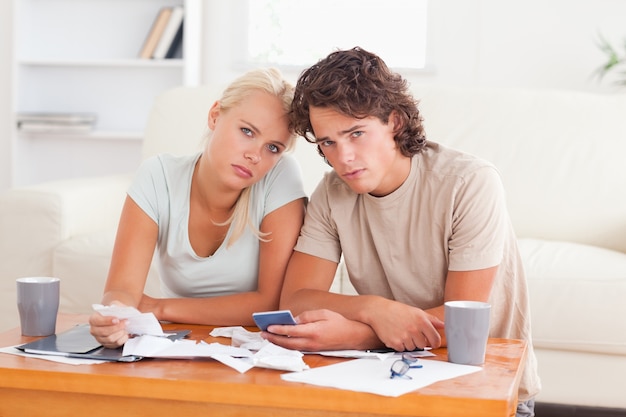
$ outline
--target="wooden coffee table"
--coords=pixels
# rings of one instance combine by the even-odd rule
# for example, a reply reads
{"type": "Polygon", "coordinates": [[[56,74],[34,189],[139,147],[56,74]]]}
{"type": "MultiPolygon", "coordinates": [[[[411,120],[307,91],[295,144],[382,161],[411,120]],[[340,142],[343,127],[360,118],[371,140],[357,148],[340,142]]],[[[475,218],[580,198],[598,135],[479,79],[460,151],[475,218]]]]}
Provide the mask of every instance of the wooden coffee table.
{"type": "MultiPolygon", "coordinates": [[[[436,383],[396,398],[284,381],[280,378],[280,371],[256,368],[242,374],[216,361],[208,359],[146,359],[132,363],[109,363],[94,365],[71,365],[7,354],[0,354],[0,416],[104,416],[108,417],[125,416],[265,416],[289,417],[336,416],[418,416],[465,417],[514,416],[517,403],[517,394],[527,342],[516,340],[490,339],[483,371],[436,383]]],[[[164,324],[164,329],[192,329],[191,339],[230,343],[230,339],[216,339],[209,336],[212,326],[164,324]]],[[[26,343],[36,338],[21,336],[19,328],[0,334],[0,347],[26,343]]],[[[57,333],[87,320],[87,316],[60,315],[57,325],[57,333]]],[[[306,354],[305,360],[311,368],[346,360],[306,354]]],[[[433,350],[437,355],[434,360],[447,360],[446,348],[433,350]]]]}

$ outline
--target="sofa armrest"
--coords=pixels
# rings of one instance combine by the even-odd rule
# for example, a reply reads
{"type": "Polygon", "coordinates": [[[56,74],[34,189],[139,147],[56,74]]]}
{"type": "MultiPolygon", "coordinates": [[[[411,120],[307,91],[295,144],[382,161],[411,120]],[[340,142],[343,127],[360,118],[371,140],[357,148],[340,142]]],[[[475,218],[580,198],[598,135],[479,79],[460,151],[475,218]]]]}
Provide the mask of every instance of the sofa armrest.
{"type": "Polygon", "coordinates": [[[10,189],[0,196],[0,270],[5,271],[4,276],[14,276],[50,273],[51,267],[51,250],[69,237],[101,230],[116,228],[122,206],[131,177],[127,175],[75,179],[43,183],[32,186],[10,189]]]}
{"type": "MultiPolygon", "coordinates": [[[[116,230],[122,205],[132,176],[129,174],[112,176],[74,179],[42,183],[37,185],[10,189],[0,195],[0,291],[8,300],[15,299],[15,278],[23,276],[50,276],[52,272],[52,252],[60,243],[73,236],[101,230],[116,230]]],[[[16,308],[14,302],[0,308],[7,311],[0,311],[0,317],[4,317],[4,312],[16,320],[16,308]]]]}

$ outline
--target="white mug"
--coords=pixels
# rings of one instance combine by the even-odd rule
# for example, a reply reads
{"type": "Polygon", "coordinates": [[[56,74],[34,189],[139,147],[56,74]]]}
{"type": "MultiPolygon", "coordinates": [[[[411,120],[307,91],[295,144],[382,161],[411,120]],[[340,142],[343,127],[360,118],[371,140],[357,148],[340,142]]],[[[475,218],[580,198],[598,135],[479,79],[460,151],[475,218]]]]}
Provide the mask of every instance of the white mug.
{"type": "Polygon", "coordinates": [[[452,363],[471,365],[481,365],[485,362],[486,347],[489,334],[490,314],[490,304],[484,302],[472,301],[451,301],[444,304],[445,314],[445,333],[447,341],[448,359],[452,363]]]}

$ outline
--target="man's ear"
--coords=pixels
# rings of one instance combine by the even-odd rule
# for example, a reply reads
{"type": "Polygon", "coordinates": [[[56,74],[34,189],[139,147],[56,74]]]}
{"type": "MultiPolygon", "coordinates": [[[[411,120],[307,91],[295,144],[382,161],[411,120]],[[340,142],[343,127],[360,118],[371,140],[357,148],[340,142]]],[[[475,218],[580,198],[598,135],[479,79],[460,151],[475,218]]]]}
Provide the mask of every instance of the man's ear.
{"type": "Polygon", "coordinates": [[[393,110],[389,115],[388,120],[388,124],[391,124],[392,129],[395,135],[396,134],[403,128],[403,122],[401,118],[399,116],[397,110],[393,110]]]}
{"type": "Polygon", "coordinates": [[[220,110],[220,105],[219,101],[216,101],[211,107],[208,114],[208,128],[212,130],[214,129],[218,116],[219,118],[220,110]]]}

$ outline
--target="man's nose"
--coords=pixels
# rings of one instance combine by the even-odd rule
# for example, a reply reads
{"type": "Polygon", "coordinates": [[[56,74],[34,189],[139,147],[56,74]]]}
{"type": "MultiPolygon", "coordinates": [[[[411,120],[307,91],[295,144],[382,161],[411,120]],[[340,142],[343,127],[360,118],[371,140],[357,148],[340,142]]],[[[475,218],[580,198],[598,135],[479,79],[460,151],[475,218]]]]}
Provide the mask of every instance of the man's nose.
{"type": "Polygon", "coordinates": [[[351,143],[337,143],[337,157],[339,162],[345,163],[349,163],[355,159],[354,148],[351,143]]]}

